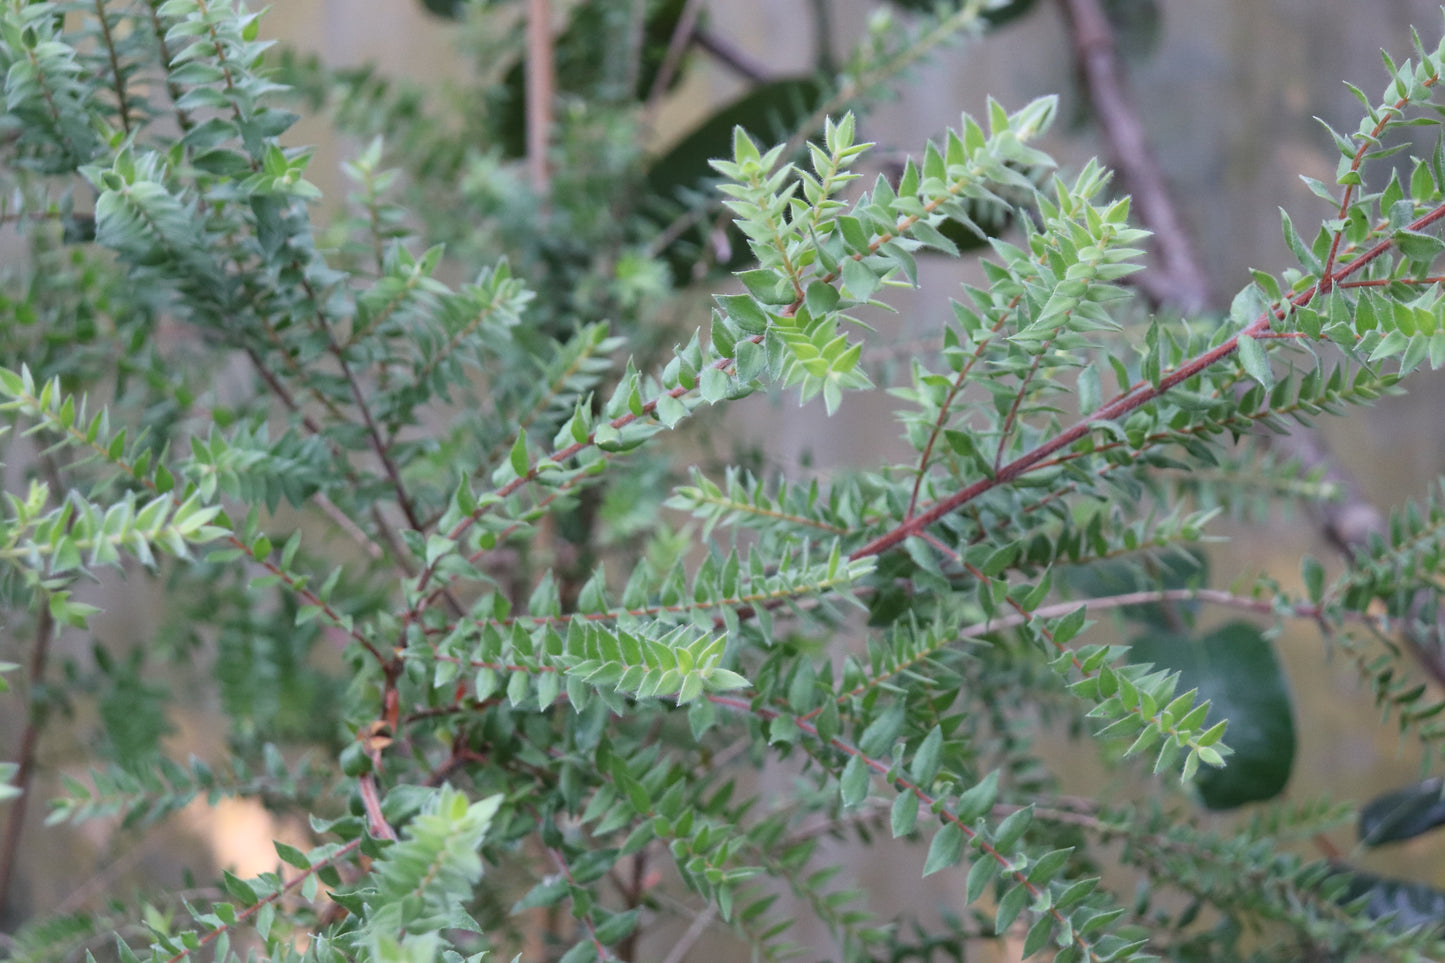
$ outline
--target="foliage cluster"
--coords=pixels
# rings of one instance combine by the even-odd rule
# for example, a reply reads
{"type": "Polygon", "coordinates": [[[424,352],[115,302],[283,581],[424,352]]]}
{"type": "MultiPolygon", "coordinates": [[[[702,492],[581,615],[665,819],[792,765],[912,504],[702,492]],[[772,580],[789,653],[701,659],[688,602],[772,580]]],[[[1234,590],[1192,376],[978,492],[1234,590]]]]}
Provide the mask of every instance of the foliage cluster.
{"type": "MultiPolygon", "coordinates": [[[[276,870],[177,900],[163,895],[29,923],[8,940],[11,957],[420,961],[509,957],[520,948],[562,960],[663,958],[669,916],[693,920],[672,958],[708,926],[729,932],[759,958],[958,959],[995,936],[1053,960],[1441,958],[1445,895],[1305,855],[1301,842],[1352,817],[1349,806],[1277,802],[1294,748],[1289,696],[1261,620],[1307,619],[1357,664],[1371,694],[1438,768],[1442,700],[1414,677],[1411,658],[1436,645],[1445,509],[1433,497],[1405,507],[1337,573],[1305,559],[1299,597],[1265,577],[1212,587],[1201,546],[1224,515],[1258,519],[1279,500],[1330,497],[1252,440],[1393,392],[1419,367],[1445,364],[1437,222],[1445,217],[1445,148],[1365,184],[1365,162],[1405,149],[1411,127],[1440,121],[1434,99],[1445,51],[1417,43],[1355,132],[1334,135],[1342,157],[1334,184],[1312,183],[1329,210],[1313,237],[1283,225],[1297,269],[1254,276],[1222,319],[1150,315],[1129,285],[1147,240],[1098,164],[1064,174],[1036,144],[1057,111],[1052,98],[962,121],[895,172],[871,176],[856,114],[939,40],[1002,22],[1028,4],[964,4],[899,21],[883,17],[833,73],[769,84],[699,133],[662,161],[641,149],[652,100],[664,95],[683,4],[582,4],[558,45],[562,94],[545,197],[519,175],[514,37],[481,9],[467,27],[502,67],[456,121],[403,85],[268,50],[256,17],[232,0],[0,3],[5,223],[28,252],[0,293],[0,393],[8,487],[0,525],[0,588],[33,731],[94,698],[103,765],[51,803],[52,828],[109,816],[138,829],[199,798],[248,797],[309,821],[311,846],[276,843],[276,870]],[[780,394],[847,420],[851,394],[887,391],[911,454],[899,463],[820,475],[772,471],[749,452],[713,452],[710,408],[758,418],[757,394],[780,394]],[[924,876],[956,868],[967,910],[927,924],[883,919],[819,852],[826,838],[920,840],[924,876]],[[99,615],[87,583],[120,572],[163,593],[168,618],[141,649],[66,665],[64,686],[47,679],[45,654],[57,632],[90,633],[99,615]],[[888,364],[888,294],[917,280],[920,259],[979,259],[934,343],[888,364]],[[1071,797],[1034,744],[1046,726],[1099,749],[1099,765],[1152,770],[1149,799],[1106,806],[1071,797]],[[323,112],[364,145],[345,166],[355,190],[332,216],[307,178],[309,151],[288,144],[293,107],[323,112]],[[165,754],[171,711],[192,700],[224,714],[229,759],[179,763],[165,754]],[[828,926],[834,947],[792,943],[796,904],[828,926]],[[1254,817],[1221,830],[1203,811],[1262,802],[1254,817]],[[1254,617],[1203,632],[1194,620],[1205,605],[1254,617]],[[757,787],[763,765],[794,780],[781,797],[757,787]],[[692,284],[730,274],[708,309],[692,284]],[[725,157],[685,170],[702,149],[725,157]]],[[[1372,803],[1360,816],[1368,845],[1414,837],[1444,822],[1438,778],[1372,803]]]]}

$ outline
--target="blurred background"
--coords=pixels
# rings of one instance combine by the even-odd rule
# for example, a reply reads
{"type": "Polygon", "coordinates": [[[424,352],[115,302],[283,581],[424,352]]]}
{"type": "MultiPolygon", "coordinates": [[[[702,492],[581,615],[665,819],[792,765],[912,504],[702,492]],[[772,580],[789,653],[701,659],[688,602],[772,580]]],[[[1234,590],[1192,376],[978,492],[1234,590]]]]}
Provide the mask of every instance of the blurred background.
{"type": "MultiPolygon", "coordinates": [[[[1205,273],[1212,305],[1226,307],[1253,267],[1277,272],[1292,263],[1280,234],[1279,207],[1288,211],[1307,239],[1330,212],[1298,179],[1301,174],[1332,181],[1338,154],[1316,117],[1342,131],[1354,131],[1362,108],[1341,81],[1349,80],[1376,98],[1385,84],[1378,49],[1408,57],[1412,25],[1430,47],[1445,24],[1436,3],[1413,0],[1116,0],[1109,4],[1128,89],[1205,273]]],[[[1071,171],[1107,150],[1081,88],[1062,4],[1039,0],[988,36],[944,46],[903,78],[894,100],[877,105],[859,122],[859,140],[877,141],[881,152],[912,152],[967,112],[981,114],[990,94],[1013,109],[1042,94],[1061,94],[1060,120],[1044,145],[1071,171]]],[[[38,913],[80,908],[108,891],[187,885],[188,869],[200,880],[219,867],[247,876],[273,867],[272,839],[299,835],[303,828],[278,824],[258,805],[235,801],[213,810],[195,806],[161,831],[167,845],[113,849],[105,823],[88,822],[83,832],[45,830],[43,805],[31,806],[12,893],[0,912],[0,931],[38,913]],[[177,833],[194,839],[190,868],[170,862],[177,833]]],[[[1288,626],[1278,643],[1295,697],[1299,753],[1287,797],[1362,800],[1420,777],[1420,760],[1402,749],[1345,662],[1321,659],[1322,639],[1307,625],[1288,626]]],[[[458,48],[465,26],[410,0],[295,0],[272,7],[261,20],[263,34],[334,67],[370,65],[382,76],[410,79],[442,92],[466,83],[478,65],[458,48]]],[[[1445,381],[1423,373],[1410,381],[1410,394],[1326,423],[1323,431],[1339,464],[1357,479],[1366,498],[1383,508],[1427,493],[1445,465],[1445,381]]],[[[881,4],[862,0],[712,0],[702,4],[706,32],[765,78],[803,75],[853,47],[881,4]]],[[[899,450],[886,403],[851,398],[831,421],[817,407],[753,399],[731,428],[778,467],[878,464],[879,453],[899,450]]],[[[878,894],[880,910],[948,908],[964,882],[962,871],[919,880],[920,853],[889,846],[862,859],[841,842],[835,851],[849,866],[846,877],[878,894]]],[[[1216,582],[1270,568],[1288,581],[1303,554],[1334,558],[1312,518],[1295,514],[1267,530],[1239,529],[1212,551],[1216,582]]],[[[652,147],[660,153],[751,83],[717,57],[693,51],[679,83],[659,106],[652,147]]],[[[899,298],[900,315],[879,321],[896,340],[930,337],[967,267],[937,259],[924,266],[922,299],[899,298]]],[[[102,643],[121,653],[143,643],[159,617],[145,609],[144,583],[133,581],[103,600],[102,643]]],[[[290,134],[291,143],[317,146],[308,176],[332,199],[348,189],[339,169],[366,145],[333,135],[325,122],[305,119],[290,134]]],[[[1363,866],[1445,887],[1445,847],[1428,837],[1362,858],[1363,866]]],[[[177,755],[223,756],[226,742],[203,715],[181,710],[167,745],[177,755]]],[[[1082,794],[1128,794],[1130,784],[1104,785],[1094,758],[1073,759],[1061,738],[1055,755],[1066,789],[1082,794]]],[[[35,799],[51,796],[59,773],[85,770],[61,738],[46,738],[35,799]]],[[[0,703],[1,754],[11,759],[20,725],[13,703],[0,703]]],[[[727,948],[703,944],[688,959],[727,959],[727,948]]],[[[71,639],[66,653],[83,659],[91,641],[71,639]]],[[[559,25],[579,5],[552,0],[559,25]]]]}

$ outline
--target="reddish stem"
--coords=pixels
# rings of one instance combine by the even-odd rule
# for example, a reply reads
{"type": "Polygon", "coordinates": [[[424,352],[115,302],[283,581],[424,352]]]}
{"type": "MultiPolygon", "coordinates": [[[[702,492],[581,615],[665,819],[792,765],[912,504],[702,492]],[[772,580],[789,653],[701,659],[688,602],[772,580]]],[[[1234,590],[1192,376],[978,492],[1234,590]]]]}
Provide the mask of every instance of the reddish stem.
{"type": "MultiPolygon", "coordinates": [[[[1269,331],[1276,310],[1271,307],[1241,331],[1216,347],[1196,357],[1160,379],[1157,385],[1139,383],[1058,435],[1002,467],[991,477],[981,479],[905,521],[851,553],[850,559],[864,558],[882,553],[987,492],[1020,476],[1055,453],[1084,438],[1096,424],[1120,419],[1233,354],[1238,348],[1240,335],[1259,336],[1269,331]]],[[[1384,239],[1332,274],[1328,274],[1289,301],[1293,307],[1304,307],[1319,294],[1328,292],[1335,283],[1361,270],[1395,245],[1394,239],[1384,239]]],[[[1406,226],[1408,231],[1419,231],[1445,216],[1444,203],[1406,226]]]]}

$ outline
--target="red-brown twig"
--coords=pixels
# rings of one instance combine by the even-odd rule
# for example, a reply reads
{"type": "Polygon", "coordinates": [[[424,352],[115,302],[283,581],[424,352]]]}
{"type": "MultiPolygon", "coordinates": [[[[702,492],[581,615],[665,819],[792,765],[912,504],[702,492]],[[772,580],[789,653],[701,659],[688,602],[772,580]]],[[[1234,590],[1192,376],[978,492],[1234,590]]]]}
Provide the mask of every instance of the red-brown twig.
{"type": "Polygon", "coordinates": [[[262,898],[252,905],[237,912],[233,923],[219,926],[201,936],[195,946],[183,950],[168,958],[167,963],[178,963],[240,925],[247,922],[265,906],[274,904],[284,895],[298,888],[309,878],[359,848],[364,840],[364,835],[345,844],[325,858],[317,861],[269,895],[262,898]]]}
{"type": "MultiPolygon", "coordinates": [[[[1134,281],[1153,303],[1174,305],[1189,313],[1205,308],[1209,302],[1208,283],[1193,246],[1177,212],[1159,166],[1148,144],[1142,123],[1125,93],[1112,31],[1099,0],[1059,0],[1071,28],[1072,44],[1091,105],[1110,148],[1111,161],[1134,198],[1134,211],[1142,224],[1153,232],[1159,267],[1136,274],[1134,281]]],[[[1305,428],[1284,436],[1272,436],[1269,443],[1287,457],[1299,461],[1306,470],[1323,469],[1325,476],[1344,496],[1319,508],[1324,536],[1346,557],[1383,526],[1383,515],[1364,495],[1358,483],[1338,464],[1317,432],[1305,428]]],[[[1342,234],[1336,233],[1319,293],[1328,293],[1342,234]]],[[[1352,188],[1345,189],[1340,216],[1348,206],[1352,188]]]]}
{"type": "Polygon", "coordinates": [[[533,189],[539,197],[547,196],[549,184],[548,150],[552,126],[555,73],[550,4],[549,0],[528,0],[526,37],[527,45],[526,68],[526,138],[527,164],[533,189]]]}
{"type": "Polygon", "coordinates": [[[17,754],[17,766],[13,784],[21,793],[10,802],[0,856],[0,907],[6,904],[14,877],[14,869],[23,834],[24,822],[44,709],[36,701],[44,699],[42,679],[46,668],[50,644],[55,628],[48,606],[42,605],[37,618],[35,637],[27,667],[26,682],[29,693],[26,709],[26,720],[17,754]]]}
{"type": "Polygon", "coordinates": [[[359,781],[360,792],[367,817],[369,831],[373,837],[393,841],[399,838],[386,820],[381,808],[380,797],[373,773],[368,772],[360,776],[359,781]]]}
{"type": "Polygon", "coordinates": [[[1072,29],[1071,37],[1079,69],[1095,115],[1110,147],[1111,164],[1121,175],[1133,198],[1133,210],[1139,221],[1154,233],[1154,245],[1158,258],[1158,270],[1141,272],[1134,280],[1157,303],[1173,303],[1189,313],[1203,309],[1209,301],[1208,282],[1174,206],[1160,168],[1152,155],[1142,123],[1125,94],[1110,26],[1099,0],[1060,0],[1072,29]]]}
{"type": "MultiPolygon", "coordinates": [[[[1268,308],[1242,330],[1219,345],[1184,363],[1154,384],[1140,382],[1056,436],[1014,459],[990,477],[982,478],[938,502],[851,553],[850,558],[855,559],[876,555],[895,546],[987,492],[1021,476],[1051,456],[1087,436],[1099,422],[1117,421],[1230,356],[1237,350],[1240,335],[1257,336],[1268,332],[1275,312],[1268,308]]],[[[1289,300],[1292,306],[1303,307],[1334,283],[1362,269],[1392,248],[1396,242],[1386,238],[1289,300]]],[[[1408,231],[1419,231],[1445,217],[1445,203],[1405,226],[1408,231]]]]}

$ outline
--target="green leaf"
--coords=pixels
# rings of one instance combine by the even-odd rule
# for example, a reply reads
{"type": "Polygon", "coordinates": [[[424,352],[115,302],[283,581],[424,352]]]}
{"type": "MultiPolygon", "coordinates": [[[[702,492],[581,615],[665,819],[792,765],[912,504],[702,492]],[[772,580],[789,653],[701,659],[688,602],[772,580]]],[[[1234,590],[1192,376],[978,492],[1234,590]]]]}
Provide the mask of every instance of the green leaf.
{"type": "Polygon", "coordinates": [[[715,404],[723,400],[727,397],[731,387],[730,380],[726,373],[714,366],[710,365],[702,370],[700,377],[700,394],[703,399],[710,404],[715,404]]]}
{"type": "Polygon", "coordinates": [[[687,407],[670,393],[664,393],[658,398],[655,410],[656,416],[661,423],[669,428],[674,427],[688,415],[687,407]]]}
{"type": "Polygon", "coordinates": [[[1026,936],[1021,953],[1022,958],[1027,959],[1033,956],[1048,945],[1053,932],[1054,921],[1051,916],[1043,914],[1031,926],[1026,936]]]}
{"type": "Polygon", "coordinates": [[[922,874],[924,878],[956,864],[959,860],[965,840],[965,834],[956,822],[949,821],[936,833],[930,845],[922,874]]]}
{"type": "Polygon", "coordinates": [[[735,163],[742,164],[759,161],[761,155],[757,147],[741,124],[735,124],[733,128],[733,159],[735,163]]]}
{"type": "Polygon", "coordinates": [[[512,906],[512,912],[517,913],[530,909],[557,905],[568,895],[570,888],[568,881],[563,877],[554,877],[542,881],[533,886],[523,897],[512,906]]]}
{"type": "Polygon", "coordinates": [[[958,246],[938,229],[921,220],[912,225],[911,233],[928,247],[939,251],[951,257],[956,257],[960,254],[958,246]]]}
{"type": "Polygon", "coordinates": [[[871,722],[859,738],[858,743],[859,750],[865,757],[878,758],[886,754],[898,737],[906,721],[905,711],[903,705],[897,705],[884,712],[871,722]]]}
{"type": "Polygon", "coordinates": [[[858,806],[866,799],[869,787],[870,771],[861,755],[853,755],[845,766],[840,778],[840,793],[844,806],[850,808],[858,806]]]}
{"type": "Polygon", "coordinates": [[[895,838],[906,836],[912,833],[916,827],[919,807],[919,800],[910,792],[905,791],[898,794],[891,808],[890,819],[890,827],[892,834],[895,838]]]}
{"type": "Polygon", "coordinates": [[[1427,884],[1383,877],[1357,870],[1349,870],[1341,874],[1349,880],[1336,900],[1346,906],[1362,900],[1365,917],[1376,920],[1389,920],[1390,929],[1404,931],[1414,928],[1431,928],[1439,926],[1440,920],[1445,919],[1445,892],[1427,884]]]}
{"type": "Polygon", "coordinates": [[[1307,596],[1312,604],[1319,605],[1324,593],[1324,568],[1317,560],[1307,555],[1302,562],[1302,578],[1306,588],[1307,596]]]}
{"type": "Polygon", "coordinates": [[[956,814],[960,822],[971,823],[991,810],[997,797],[999,774],[996,769],[960,796],[956,810],[956,814]]]}
{"type": "Polygon", "coordinates": [[[597,950],[592,941],[586,940],[574,945],[559,959],[558,963],[589,963],[598,959],[597,950]]]}
{"type": "Polygon", "coordinates": [[[614,914],[597,926],[594,934],[597,940],[606,945],[614,944],[626,938],[635,930],[641,914],[641,909],[633,909],[623,912],[614,914]]]}
{"type": "Polygon", "coordinates": [[[1429,234],[1401,229],[1393,233],[1392,237],[1403,255],[1413,261],[1431,263],[1445,248],[1445,239],[1429,234]]]}
{"type": "Polygon", "coordinates": [[[1000,901],[996,912],[995,925],[995,933],[1002,936],[1012,925],[1022,911],[1028,900],[1030,894],[1027,886],[1020,883],[1009,890],[1000,901]]]}
{"type": "Polygon", "coordinates": [[[1225,809],[1274,797],[1282,791],[1290,775],[1296,747],[1291,698],[1285,676],[1270,641],[1253,625],[1235,621],[1199,638],[1159,631],[1135,639],[1130,659],[1179,671],[1181,688],[1198,688],[1200,701],[1210,701],[1208,716],[1211,724],[1229,720],[1233,755],[1223,769],[1203,769],[1195,783],[1204,803],[1212,809],[1225,809]]]}
{"type": "Polygon", "coordinates": [[[982,895],[984,890],[999,874],[1000,868],[997,862],[988,854],[979,851],[975,856],[968,872],[966,884],[966,903],[971,904],[977,901],[982,895]]]}
{"type": "Polygon", "coordinates": [[[1037,859],[1029,869],[1028,879],[1031,884],[1038,886],[1047,885],[1064,866],[1074,851],[1072,847],[1052,851],[1037,859]]]}
{"type": "Polygon", "coordinates": [[[1361,844],[1368,846],[1377,846],[1387,843],[1416,838],[1445,824],[1445,779],[1435,777],[1418,782],[1411,786],[1377,796],[1364,806],[1360,813],[1358,831],[1361,844]]]}
{"type": "Polygon", "coordinates": [[[736,277],[744,283],[752,297],[763,304],[775,306],[783,306],[791,304],[795,298],[794,291],[786,276],[772,269],[757,269],[737,273],[736,277]]]}
{"type": "Polygon", "coordinates": [[[1242,365],[1247,373],[1267,389],[1272,388],[1275,380],[1265,351],[1259,342],[1248,334],[1241,333],[1237,336],[1238,354],[1242,365]]]}
{"type": "Polygon", "coordinates": [[[228,871],[223,871],[223,885],[227,892],[245,906],[251,906],[257,902],[256,894],[249,884],[228,871]]]}
{"type": "Polygon", "coordinates": [[[509,459],[512,470],[517,477],[525,477],[528,471],[529,465],[526,443],[526,429],[519,429],[519,433],[510,451],[509,459]]]}
{"type": "Polygon", "coordinates": [[[726,315],[744,335],[763,334],[767,329],[770,322],[767,314],[750,295],[717,295],[716,299],[726,315]]]}
{"type": "Polygon", "coordinates": [[[1011,849],[1021,837],[1033,820],[1033,810],[1031,805],[1011,813],[999,826],[994,835],[993,842],[995,848],[1002,852],[1011,849]]]}
{"type": "Polygon", "coordinates": [[[763,346],[750,340],[741,340],[736,344],[735,357],[738,378],[744,382],[753,382],[765,374],[768,369],[768,360],[766,352],[763,346]]]}
{"type": "Polygon", "coordinates": [[[305,853],[294,847],[279,841],[273,841],[273,845],[280,859],[289,865],[298,869],[306,870],[311,868],[311,862],[305,853]]]}
{"type": "Polygon", "coordinates": [[[917,749],[910,767],[910,775],[913,781],[926,790],[938,773],[943,739],[941,727],[934,726],[917,749]]]}
{"type": "Polygon", "coordinates": [[[808,285],[805,301],[809,311],[816,317],[823,315],[834,310],[838,303],[839,297],[837,290],[829,284],[818,281],[808,285]]]}
{"type": "Polygon", "coordinates": [[[860,260],[848,258],[842,262],[842,275],[843,281],[850,295],[856,300],[868,300],[877,289],[881,282],[877,274],[860,260]]]}

